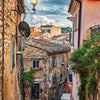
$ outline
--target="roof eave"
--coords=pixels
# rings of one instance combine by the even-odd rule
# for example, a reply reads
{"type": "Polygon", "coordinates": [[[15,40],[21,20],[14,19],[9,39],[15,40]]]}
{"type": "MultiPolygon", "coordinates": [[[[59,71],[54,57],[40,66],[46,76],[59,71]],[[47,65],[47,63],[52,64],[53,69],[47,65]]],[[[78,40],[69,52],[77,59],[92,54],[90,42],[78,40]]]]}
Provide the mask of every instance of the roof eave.
{"type": "Polygon", "coordinates": [[[46,51],[49,55],[56,54],[66,53],[70,51],[70,47],[69,46],[65,49],[67,50],[57,51],[52,51],[52,52],[47,50],[40,47],[35,46],[27,43],[24,43],[29,46],[34,47],[41,50],[46,51]]]}
{"type": "Polygon", "coordinates": [[[78,2],[77,0],[71,0],[70,5],[68,11],[71,15],[73,15],[78,7],[79,5],[79,2],[80,2],[84,1],[82,0],[78,0],[80,1],[78,2]]]}
{"type": "Polygon", "coordinates": [[[49,53],[50,55],[55,54],[67,53],[70,52],[70,49],[67,50],[58,52],[53,52],[49,53]]]}
{"type": "Polygon", "coordinates": [[[73,21],[73,17],[67,17],[68,20],[73,21]]]}
{"type": "Polygon", "coordinates": [[[71,0],[70,3],[68,11],[69,14],[74,0],[71,0]]]}

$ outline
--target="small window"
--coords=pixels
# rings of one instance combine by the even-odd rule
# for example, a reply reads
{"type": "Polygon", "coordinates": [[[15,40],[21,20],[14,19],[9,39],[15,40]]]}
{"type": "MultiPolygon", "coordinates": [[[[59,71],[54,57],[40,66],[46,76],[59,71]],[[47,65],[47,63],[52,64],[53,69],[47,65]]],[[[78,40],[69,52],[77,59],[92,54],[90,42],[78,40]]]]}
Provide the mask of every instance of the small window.
{"type": "Polygon", "coordinates": [[[69,74],[69,82],[72,82],[72,74],[69,74]]]}
{"type": "Polygon", "coordinates": [[[62,56],[62,62],[64,62],[64,56],[62,56]]]}
{"type": "Polygon", "coordinates": [[[57,58],[54,56],[53,55],[52,61],[53,67],[57,66],[57,58]]]}
{"type": "Polygon", "coordinates": [[[39,68],[39,61],[33,61],[33,68],[39,68]]]}
{"type": "Polygon", "coordinates": [[[65,73],[61,73],[60,76],[60,82],[63,82],[64,74],[65,73]]]}
{"type": "Polygon", "coordinates": [[[15,65],[15,40],[13,38],[12,43],[12,71],[14,69],[15,65]]]}
{"type": "Polygon", "coordinates": [[[44,32],[44,30],[41,31],[44,32]]]}
{"type": "Polygon", "coordinates": [[[48,30],[46,31],[50,33],[50,29],[46,29],[48,30]]]}
{"type": "Polygon", "coordinates": [[[56,80],[57,82],[56,74],[53,78],[53,86],[57,85],[56,84],[56,80]]]}

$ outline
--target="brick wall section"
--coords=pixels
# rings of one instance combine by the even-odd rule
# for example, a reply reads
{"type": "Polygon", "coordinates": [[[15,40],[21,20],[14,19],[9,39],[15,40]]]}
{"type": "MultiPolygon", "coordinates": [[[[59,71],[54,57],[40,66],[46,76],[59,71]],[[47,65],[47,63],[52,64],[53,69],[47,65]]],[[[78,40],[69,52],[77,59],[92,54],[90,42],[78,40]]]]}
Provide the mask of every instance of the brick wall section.
{"type": "MultiPolygon", "coordinates": [[[[45,95],[46,100],[53,100],[51,99],[47,99],[51,97],[50,96],[53,98],[56,98],[59,92],[59,90],[60,86],[59,88],[60,80],[60,74],[61,72],[65,72],[65,76],[67,77],[67,69],[65,68],[67,64],[67,53],[55,54],[56,58],[57,58],[57,66],[53,67],[52,64],[52,58],[54,55],[50,55],[45,51],[39,49],[28,45],[26,43],[24,53],[23,52],[24,59],[24,65],[25,71],[28,71],[33,68],[33,60],[40,59],[40,67],[41,68],[37,69],[35,76],[36,80],[38,79],[42,80],[38,82],[39,81],[35,81],[35,83],[39,83],[40,85],[40,89],[42,89],[42,92],[40,94],[40,99],[43,100],[45,95]],[[58,86],[52,86],[52,79],[55,74],[56,74],[57,78],[57,82],[58,86]],[[61,65],[61,58],[63,54],[65,59],[65,64],[63,65],[61,65]],[[45,85],[45,90],[44,87],[44,83],[45,85]]],[[[26,100],[30,100],[29,99],[31,96],[31,91],[29,88],[29,93],[26,89],[26,100]]]]}
{"type": "MultiPolygon", "coordinates": [[[[4,100],[20,100],[20,95],[18,91],[17,75],[16,72],[16,58],[15,61],[15,67],[13,71],[11,71],[12,65],[12,33],[15,37],[16,32],[17,18],[17,13],[13,11],[10,10],[13,9],[14,11],[15,7],[16,3],[15,5],[16,0],[5,0],[5,26],[4,41],[4,100]]],[[[2,6],[0,6],[0,96],[0,100],[2,99],[1,96],[2,97],[1,95],[2,91],[1,93],[2,83],[2,79],[1,81],[2,73],[1,75],[2,71],[1,67],[2,65],[1,66],[2,62],[2,16],[3,18],[2,13],[2,6]]],[[[16,41],[15,43],[15,59],[16,57],[16,41]]]]}

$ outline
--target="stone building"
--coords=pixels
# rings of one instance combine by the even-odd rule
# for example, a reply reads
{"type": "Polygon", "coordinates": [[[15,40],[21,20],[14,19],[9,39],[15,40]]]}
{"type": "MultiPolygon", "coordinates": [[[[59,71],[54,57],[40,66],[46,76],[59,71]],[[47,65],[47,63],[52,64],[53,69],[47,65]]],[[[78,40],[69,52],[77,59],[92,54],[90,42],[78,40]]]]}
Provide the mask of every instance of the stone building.
{"type": "Polygon", "coordinates": [[[66,69],[67,63],[68,53],[70,50],[70,48],[69,47],[47,41],[39,39],[29,38],[25,43],[23,55],[24,59],[24,68],[26,71],[30,71],[28,70],[32,69],[36,70],[35,79],[35,83],[33,87],[27,91],[26,92],[26,100],[34,99],[39,100],[58,100],[59,90],[61,86],[65,81],[66,84],[65,78],[67,78],[67,67],[66,69]]]}
{"type": "Polygon", "coordinates": [[[21,20],[21,14],[25,12],[24,4],[24,0],[4,0],[4,7],[3,4],[3,0],[0,0],[0,100],[4,100],[2,98],[3,95],[4,99],[5,100],[21,100],[20,90],[19,88],[18,71],[19,67],[18,69],[19,63],[18,56],[16,52],[19,48],[18,49],[19,45],[18,47],[19,41],[18,43],[18,38],[15,37],[19,35],[18,30],[18,25],[21,20]],[[4,54],[4,77],[2,79],[3,58],[2,60],[4,54]],[[4,41],[4,49],[3,47],[3,39],[4,41]],[[3,7],[4,9],[4,15],[3,14],[3,7]],[[2,85],[3,80],[4,80],[4,84],[2,85]],[[1,93],[3,93],[2,90],[4,90],[4,94],[1,93]],[[3,25],[4,27],[4,33],[3,30],[3,25]],[[4,35],[4,40],[3,37],[3,33],[4,35]],[[2,51],[4,50],[4,53],[2,51]],[[4,87],[1,86],[5,85],[4,86],[4,87]],[[4,17],[4,19],[2,18],[4,17]],[[4,24],[3,23],[4,20],[4,24]]]}

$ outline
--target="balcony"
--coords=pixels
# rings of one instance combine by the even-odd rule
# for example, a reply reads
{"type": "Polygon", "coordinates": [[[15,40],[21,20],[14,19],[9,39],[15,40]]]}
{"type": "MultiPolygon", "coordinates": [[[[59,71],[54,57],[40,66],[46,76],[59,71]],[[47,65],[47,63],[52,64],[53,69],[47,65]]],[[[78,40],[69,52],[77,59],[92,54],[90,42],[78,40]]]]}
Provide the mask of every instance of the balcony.
{"type": "Polygon", "coordinates": [[[91,32],[94,33],[99,32],[100,34],[100,24],[98,25],[96,25],[90,28],[91,32]]]}

